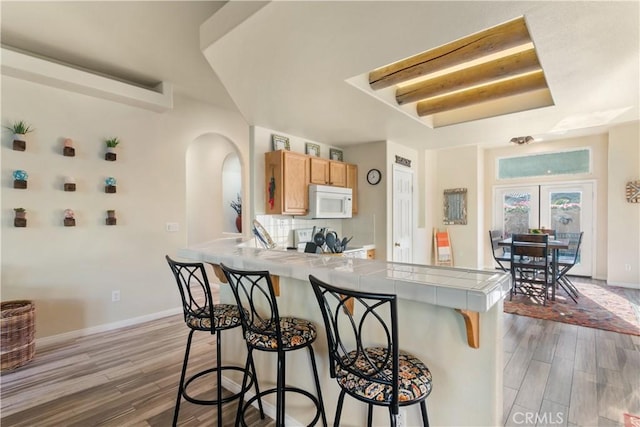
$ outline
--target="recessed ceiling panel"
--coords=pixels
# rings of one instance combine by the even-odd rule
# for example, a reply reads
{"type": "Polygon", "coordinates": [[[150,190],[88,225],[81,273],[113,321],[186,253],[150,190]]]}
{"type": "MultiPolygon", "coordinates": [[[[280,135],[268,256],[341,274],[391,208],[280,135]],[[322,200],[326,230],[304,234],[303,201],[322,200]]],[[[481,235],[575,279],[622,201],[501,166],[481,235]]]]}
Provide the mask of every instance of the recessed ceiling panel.
{"type": "Polygon", "coordinates": [[[390,104],[420,119],[429,126],[436,127],[553,105],[553,99],[523,16],[374,70],[368,73],[369,86],[375,96],[389,103],[389,90],[393,91],[396,101],[390,104]]]}

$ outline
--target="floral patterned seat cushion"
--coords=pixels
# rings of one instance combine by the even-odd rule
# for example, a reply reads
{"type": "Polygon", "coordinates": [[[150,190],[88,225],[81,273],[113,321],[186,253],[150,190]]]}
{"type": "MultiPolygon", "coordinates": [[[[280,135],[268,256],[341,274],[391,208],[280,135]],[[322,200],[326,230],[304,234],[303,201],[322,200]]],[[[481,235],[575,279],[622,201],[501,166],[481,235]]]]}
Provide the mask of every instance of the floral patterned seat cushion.
{"type": "MultiPolygon", "coordinates": [[[[432,374],[423,362],[406,352],[400,351],[399,358],[399,400],[401,404],[423,399],[430,394],[432,387],[432,374]]],[[[339,385],[349,393],[364,399],[380,402],[391,402],[392,389],[390,385],[375,381],[379,379],[390,378],[393,370],[390,366],[374,376],[373,380],[369,380],[350,373],[337,364],[336,369],[336,375],[339,385]]],[[[377,366],[382,366],[388,349],[380,347],[365,348],[365,351],[377,366]]],[[[354,367],[369,375],[374,373],[370,363],[362,355],[354,362],[354,367]]],[[[345,359],[352,359],[356,357],[356,351],[351,351],[345,359]]]]}
{"type": "MultiPolygon", "coordinates": [[[[229,329],[240,325],[241,321],[237,305],[225,304],[214,304],[214,325],[215,329],[229,329]]],[[[191,328],[199,330],[211,330],[211,321],[209,307],[204,307],[190,313],[186,317],[187,325],[191,328]]]]}
{"type": "MultiPolygon", "coordinates": [[[[311,322],[307,320],[293,317],[280,317],[281,339],[281,344],[283,348],[288,349],[307,345],[311,343],[315,340],[317,335],[315,325],[311,322]]],[[[265,331],[259,332],[255,330],[248,330],[245,334],[245,338],[249,345],[255,348],[269,350],[274,350],[278,349],[278,341],[273,327],[267,327],[265,331]]]]}

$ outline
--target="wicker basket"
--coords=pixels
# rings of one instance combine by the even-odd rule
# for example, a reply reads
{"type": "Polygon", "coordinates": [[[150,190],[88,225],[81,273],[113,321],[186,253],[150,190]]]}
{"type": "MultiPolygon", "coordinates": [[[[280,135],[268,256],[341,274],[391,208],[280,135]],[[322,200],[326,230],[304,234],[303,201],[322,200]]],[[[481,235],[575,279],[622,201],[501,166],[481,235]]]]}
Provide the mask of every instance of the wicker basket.
{"type": "Polygon", "coordinates": [[[10,370],[20,367],[32,360],[35,354],[35,306],[33,301],[24,300],[1,302],[1,319],[0,328],[1,342],[0,347],[1,351],[0,358],[1,363],[0,368],[1,371],[10,370]]]}

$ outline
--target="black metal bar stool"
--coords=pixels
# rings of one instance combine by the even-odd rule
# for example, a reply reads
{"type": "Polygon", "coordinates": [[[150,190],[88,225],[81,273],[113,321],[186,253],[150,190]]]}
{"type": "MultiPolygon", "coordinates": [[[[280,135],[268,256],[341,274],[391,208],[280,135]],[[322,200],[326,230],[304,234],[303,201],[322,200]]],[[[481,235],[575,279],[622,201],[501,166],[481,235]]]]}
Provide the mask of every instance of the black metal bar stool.
{"type": "Polygon", "coordinates": [[[309,279],[324,319],[328,343],[331,377],[336,379],[341,390],[333,426],[339,427],[345,393],[368,405],[368,427],[372,426],[373,405],[389,407],[390,426],[397,426],[400,406],[419,404],[424,427],[429,426],[425,400],[432,391],[432,374],[423,362],[409,353],[399,350],[397,310],[397,296],[392,294],[383,294],[362,292],[338,288],[325,283],[310,274],[309,279]],[[363,341],[365,333],[375,331],[379,332],[381,342],[369,346],[363,341]]]}
{"type": "Polygon", "coordinates": [[[220,264],[235,296],[238,305],[248,351],[247,366],[253,363],[253,350],[277,352],[277,364],[276,387],[265,390],[248,399],[243,408],[238,408],[236,424],[247,425],[244,419],[244,412],[255,401],[268,394],[276,393],[276,426],[284,426],[285,416],[285,395],[290,392],[304,395],[313,402],[316,408],[315,416],[309,425],[315,425],[321,417],[323,427],[327,425],[315,358],[312,344],[317,337],[315,324],[307,320],[294,317],[280,317],[271,276],[268,271],[248,271],[236,270],[220,264]],[[285,371],[286,373],[286,352],[308,348],[311,361],[316,389],[317,397],[300,388],[286,385],[285,371]]]}
{"type": "MultiPolygon", "coordinates": [[[[221,357],[221,331],[241,326],[240,316],[237,305],[225,304],[214,304],[208,279],[203,263],[197,263],[177,262],[166,256],[167,261],[176,279],[182,300],[185,324],[190,328],[182,368],[173,421],[173,426],[177,426],[180,404],[182,398],[192,403],[204,405],[216,405],[218,412],[217,423],[218,427],[222,427],[222,404],[240,398],[255,382],[256,386],[256,393],[259,393],[253,363],[248,364],[245,368],[237,366],[222,366],[221,357]],[[194,331],[204,331],[216,335],[216,366],[198,372],[186,379],[187,366],[194,331]],[[217,373],[216,399],[202,399],[191,396],[187,391],[188,386],[195,380],[213,372],[217,373]],[[240,392],[223,397],[222,382],[222,371],[233,371],[243,372],[243,384],[240,392]]],[[[264,418],[263,408],[260,403],[260,415],[264,418]]]]}

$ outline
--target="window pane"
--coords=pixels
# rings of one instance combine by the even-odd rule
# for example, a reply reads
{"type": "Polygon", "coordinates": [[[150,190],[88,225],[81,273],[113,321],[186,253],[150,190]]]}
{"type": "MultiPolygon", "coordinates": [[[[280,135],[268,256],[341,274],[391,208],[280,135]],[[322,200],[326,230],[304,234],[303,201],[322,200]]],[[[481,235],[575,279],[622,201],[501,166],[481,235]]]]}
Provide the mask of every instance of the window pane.
{"type": "MultiPolygon", "coordinates": [[[[559,256],[564,257],[574,257],[581,227],[582,192],[577,191],[575,192],[550,192],[550,208],[551,228],[556,230],[556,236],[557,238],[569,241],[569,249],[559,251],[559,256]]],[[[579,256],[577,261],[579,264],[579,256]]]]}
{"type": "Polygon", "coordinates": [[[506,235],[523,233],[527,233],[529,228],[531,194],[525,193],[512,193],[505,195],[503,200],[504,220],[503,228],[506,235]]]}
{"type": "Polygon", "coordinates": [[[526,177],[545,176],[586,173],[590,171],[589,167],[590,163],[590,150],[584,149],[575,151],[540,154],[516,157],[498,159],[498,179],[505,179],[526,177]]]}

